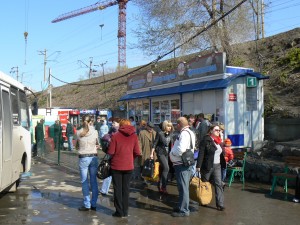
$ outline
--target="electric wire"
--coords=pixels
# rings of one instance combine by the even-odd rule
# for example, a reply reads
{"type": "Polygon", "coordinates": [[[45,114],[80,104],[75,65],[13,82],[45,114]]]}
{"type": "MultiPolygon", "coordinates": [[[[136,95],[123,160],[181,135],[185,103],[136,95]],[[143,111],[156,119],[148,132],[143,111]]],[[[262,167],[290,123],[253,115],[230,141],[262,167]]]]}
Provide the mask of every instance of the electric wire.
{"type": "MultiPolygon", "coordinates": [[[[120,79],[136,72],[151,65],[155,64],[162,59],[168,55],[172,53],[184,45],[188,43],[215,25],[220,21],[226,17],[248,0],[243,0],[240,2],[232,8],[217,19],[202,29],[194,35],[193,35],[181,44],[177,46],[176,46],[171,50],[162,55],[157,57],[156,59],[129,72],[115,78],[110,79],[105,81],[106,82],[114,81],[115,80],[120,79]]],[[[52,77],[57,80],[63,83],[71,85],[82,86],[87,86],[98,85],[104,83],[104,81],[100,82],[91,83],[87,84],[69,83],[57,78],[51,74],[52,77]]]]}

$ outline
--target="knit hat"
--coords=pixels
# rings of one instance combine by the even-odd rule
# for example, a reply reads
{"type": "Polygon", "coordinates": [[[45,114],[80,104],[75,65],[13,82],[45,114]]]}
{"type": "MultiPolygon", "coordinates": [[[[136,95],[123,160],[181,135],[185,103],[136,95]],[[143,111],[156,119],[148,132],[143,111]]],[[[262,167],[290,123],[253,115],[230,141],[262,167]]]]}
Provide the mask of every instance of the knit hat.
{"type": "Polygon", "coordinates": [[[224,144],[230,146],[232,145],[232,143],[230,139],[228,138],[224,140],[224,144]]]}

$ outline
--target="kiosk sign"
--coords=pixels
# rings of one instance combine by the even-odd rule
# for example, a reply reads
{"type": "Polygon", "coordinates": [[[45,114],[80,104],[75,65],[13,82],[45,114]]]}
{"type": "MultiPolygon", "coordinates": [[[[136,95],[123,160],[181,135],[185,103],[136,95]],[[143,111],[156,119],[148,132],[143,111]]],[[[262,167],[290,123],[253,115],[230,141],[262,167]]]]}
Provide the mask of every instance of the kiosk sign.
{"type": "Polygon", "coordinates": [[[247,77],[247,87],[256,87],[257,85],[257,78],[255,77],[247,77]]]}

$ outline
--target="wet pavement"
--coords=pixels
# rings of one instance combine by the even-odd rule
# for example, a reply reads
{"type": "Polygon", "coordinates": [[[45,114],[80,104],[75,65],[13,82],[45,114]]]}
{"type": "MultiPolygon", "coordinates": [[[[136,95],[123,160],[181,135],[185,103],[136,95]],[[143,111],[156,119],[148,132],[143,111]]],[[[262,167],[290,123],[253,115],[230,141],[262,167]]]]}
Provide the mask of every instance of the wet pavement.
{"type": "Polygon", "coordinates": [[[75,225],[79,224],[92,225],[118,224],[151,225],[173,225],[188,224],[211,225],[245,225],[263,225],[267,224],[274,225],[281,225],[300,224],[300,204],[291,202],[293,190],[290,188],[291,194],[283,195],[283,191],[279,186],[273,196],[269,195],[270,185],[250,183],[246,182],[245,190],[242,190],[242,185],[237,181],[229,188],[225,187],[225,211],[221,212],[216,210],[214,201],[207,207],[203,207],[194,202],[190,203],[191,213],[189,217],[175,218],[171,217],[172,208],[176,205],[178,198],[178,194],[175,180],[168,187],[169,195],[160,195],[157,191],[155,185],[145,185],[140,181],[133,181],[131,186],[129,216],[126,218],[117,218],[110,216],[114,211],[112,193],[105,197],[99,195],[97,206],[97,211],[83,212],[79,212],[77,209],[82,203],[81,187],[78,174],[67,169],[53,164],[48,164],[35,160],[31,172],[31,176],[25,176],[22,181],[17,193],[0,194],[0,224],[44,224],[75,225]]]}

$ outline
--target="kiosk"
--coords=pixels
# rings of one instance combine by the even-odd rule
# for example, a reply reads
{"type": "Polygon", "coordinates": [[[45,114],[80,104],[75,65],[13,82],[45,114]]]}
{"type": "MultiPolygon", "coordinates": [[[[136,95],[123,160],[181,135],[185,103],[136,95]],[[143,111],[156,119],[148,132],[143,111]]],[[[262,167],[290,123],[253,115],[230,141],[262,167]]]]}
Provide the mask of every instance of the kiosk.
{"type": "Polygon", "coordinates": [[[251,68],[232,67],[225,65],[226,59],[225,53],[213,53],[205,56],[196,56],[187,62],[180,62],[176,69],[169,71],[156,73],[149,71],[145,74],[135,74],[129,77],[127,81],[127,92],[119,101],[127,101],[127,116],[133,116],[139,120],[143,119],[158,124],[165,120],[170,120],[174,124],[179,116],[192,114],[195,115],[201,113],[214,115],[214,121],[222,122],[225,126],[225,136],[231,139],[233,147],[239,148],[244,147],[253,147],[253,142],[261,142],[264,138],[264,121],[263,114],[264,110],[263,87],[263,80],[269,78],[259,73],[255,73],[251,68]]]}

